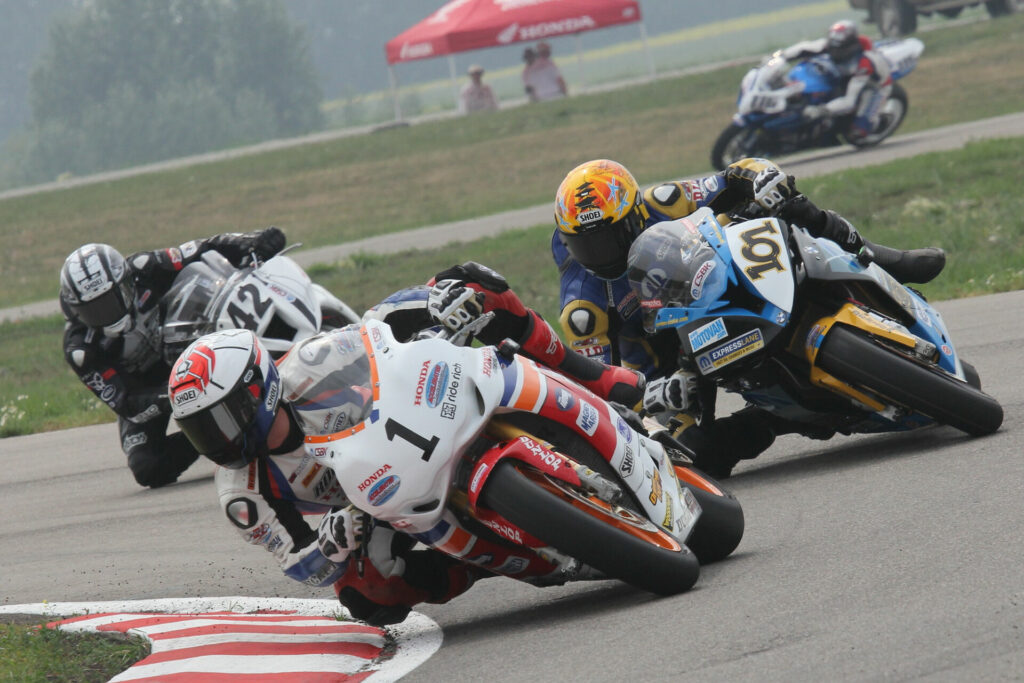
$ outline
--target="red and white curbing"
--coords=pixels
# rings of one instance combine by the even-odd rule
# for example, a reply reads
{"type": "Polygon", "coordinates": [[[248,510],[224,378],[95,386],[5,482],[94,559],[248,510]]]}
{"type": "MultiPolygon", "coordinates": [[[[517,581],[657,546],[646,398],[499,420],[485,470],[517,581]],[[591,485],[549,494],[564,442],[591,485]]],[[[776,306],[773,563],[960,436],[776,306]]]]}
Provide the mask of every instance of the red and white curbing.
{"type": "Polygon", "coordinates": [[[348,618],[347,612],[334,600],[228,597],[95,602],[63,602],[0,606],[0,613],[38,614],[48,617],[69,617],[49,623],[51,627],[72,631],[110,631],[144,636],[152,642],[151,654],[111,680],[118,683],[125,681],[170,683],[201,680],[205,683],[237,683],[255,681],[276,683],[377,682],[394,681],[417,667],[439,649],[443,636],[437,624],[424,615],[414,612],[401,624],[382,628],[355,621],[337,621],[338,617],[348,618]]]}

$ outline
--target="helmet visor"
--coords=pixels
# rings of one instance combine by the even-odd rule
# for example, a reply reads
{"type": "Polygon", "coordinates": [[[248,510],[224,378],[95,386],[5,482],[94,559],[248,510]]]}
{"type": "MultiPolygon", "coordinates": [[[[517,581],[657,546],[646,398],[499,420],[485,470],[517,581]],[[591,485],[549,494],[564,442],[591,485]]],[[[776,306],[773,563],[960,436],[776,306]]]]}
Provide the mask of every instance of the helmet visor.
{"type": "Polygon", "coordinates": [[[709,244],[692,225],[681,221],[672,221],[657,224],[649,228],[636,240],[629,253],[628,279],[644,310],[644,325],[648,332],[653,331],[653,323],[658,310],[664,307],[686,307],[696,305],[705,305],[719,294],[725,285],[725,268],[709,244]]]}
{"type": "Polygon", "coordinates": [[[127,278],[121,282],[115,285],[92,300],[68,304],[77,317],[88,327],[99,328],[113,325],[118,322],[130,312],[134,298],[134,287],[131,278],[127,278]]]}
{"type": "Polygon", "coordinates": [[[626,273],[626,259],[631,245],[643,228],[643,219],[639,211],[634,208],[627,216],[617,221],[603,224],[588,228],[582,228],[576,233],[560,233],[571,256],[585,268],[601,279],[614,279],[626,273]]]}
{"type": "Polygon", "coordinates": [[[197,451],[219,465],[233,469],[242,468],[257,455],[260,448],[265,448],[265,443],[259,443],[258,434],[263,433],[257,417],[260,410],[259,385],[241,385],[215,405],[187,416],[176,418],[176,422],[197,451]]]}

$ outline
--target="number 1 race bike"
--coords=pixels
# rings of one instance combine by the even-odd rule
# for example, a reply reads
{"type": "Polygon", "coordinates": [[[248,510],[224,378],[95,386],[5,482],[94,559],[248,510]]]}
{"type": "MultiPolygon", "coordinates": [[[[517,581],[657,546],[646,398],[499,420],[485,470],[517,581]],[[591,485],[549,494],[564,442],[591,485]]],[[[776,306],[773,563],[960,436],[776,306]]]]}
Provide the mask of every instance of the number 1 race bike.
{"type": "MultiPolygon", "coordinates": [[[[712,148],[711,161],[714,168],[721,170],[734,161],[747,157],[772,157],[805,149],[840,145],[840,137],[851,126],[853,114],[835,118],[804,119],[803,112],[808,105],[825,103],[840,95],[846,83],[831,58],[824,53],[800,62],[791,68],[780,55],[775,54],[759,66],[751,69],[742,80],[732,123],[720,134],[712,148]]],[[[893,83],[891,93],[879,113],[877,128],[867,136],[846,140],[860,148],[873,146],[890,136],[901,124],[908,110],[908,95],[899,83],[893,83]]],[[[897,81],[913,70],[925,46],[916,37],[899,40],[876,42],[875,47],[890,63],[892,80],[897,81]]]]}
{"type": "Polygon", "coordinates": [[[337,328],[358,321],[359,317],[351,308],[320,285],[313,283],[303,269],[284,253],[299,245],[295,244],[264,262],[259,262],[254,255],[250,265],[237,269],[224,257],[215,251],[205,252],[199,261],[191,263],[178,273],[171,288],[163,298],[166,311],[163,327],[164,352],[168,362],[173,362],[190,343],[201,336],[222,329],[242,328],[254,331],[275,357],[279,357],[297,341],[324,330],[337,328]]]}
{"type": "Polygon", "coordinates": [[[804,427],[805,433],[861,433],[904,430],[939,423],[979,436],[996,431],[1002,422],[1003,410],[997,401],[981,391],[978,372],[958,355],[940,314],[916,291],[901,284],[862,252],[859,260],[828,239],[811,237],[804,229],[772,217],[721,225],[710,209],[702,209],[687,218],[652,225],[634,242],[629,255],[629,281],[644,307],[648,330],[677,330],[682,355],[699,375],[702,420],[713,417],[715,386],[741,394],[749,404],[804,427]]]}
{"type": "Polygon", "coordinates": [[[688,459],[631,428],[613,406],[566,377],[505,349],[459,346],[437,336],[399,344],[386,324],[372,320],[321,335],[296,345],[287,357],[304,365],[302,372],[288,371],[282,391],[304,428],[307,452],[320,464],[331,468],[354,506],[435,549],[496,574],[543,584],[586,578],[615,578],[659,595],[688,590],[699,578],[699,563],[726,558],[740,542],[744,525],[741,505],[717,483],[691,466],[688,459]]]}

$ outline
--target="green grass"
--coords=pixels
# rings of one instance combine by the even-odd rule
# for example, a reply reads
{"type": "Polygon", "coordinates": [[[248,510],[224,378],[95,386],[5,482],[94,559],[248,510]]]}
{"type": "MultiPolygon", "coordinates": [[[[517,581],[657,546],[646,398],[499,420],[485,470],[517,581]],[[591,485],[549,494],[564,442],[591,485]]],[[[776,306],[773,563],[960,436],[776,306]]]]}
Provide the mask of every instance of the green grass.
{"type": "MultiPolygon", "coordinates": [[[[212,164],[44,194],[0,201],[0,235],[5,247],[0,253],[0,307],[55,297],[59,267],[69,252],[87,240],[111,243],[126,253],[180,242],[226,230],[248,230],[278,223],[293,241],[319,246],[441,222],[463,219],[550,201],[565,171],[587,158],[610,157],[625,163],[644,182],[707,172],[710,144],[732,115],[736,88],[746,67],[641,84],[620,91],[582,96],[479,116],[434,122],[212,164]]],[[[927,46],[922,63],[904,82],[912,105],[903,132],[1018,111],[1021,105],[1020,83],[1024,82],[1024,13],[1006,19],[938,30],[922,36],[927,46]]]]}
{"type": "Polygon", "coordinates": [[[66,632],[46,628],[44,621],[37,625],[0,624],[0,682],[23,683],[45,683],[55,681],[74,681],[78,683],[104,682],[123,671],[148,654],[151,648],[145,639],[116,637],[66,632]]]}
{"type": "MultiPolygon", "coordinates": [[[[975,142],[960,150],[895,161],[878,167],[845,171],[798,182],[799,188],[821,206],[834,208],[853,222],[870,240],[902,248],[929,245],[941,246],[949,252],[948,266],[938,280],[920,288],[932,301],[1023,288],[1024,279],[1024,197],[1017,187],[1024,176],[1024,138],[975,142]]],[[[360,312],[399,288],[423,281],[448,266],[474,259],[502,271],[522,299],[552,322],[557,320],[558,274],[548,251],[552,227],[544,225],[463,244],[383,256],[362,253],[339,265],[312,267],[309,274],[360,312]]],[[[55,317],[0,325],[0,437],[113,420],[112,414],[82,385],[64,363],[60,352],[61,318],[55,317]]]]}

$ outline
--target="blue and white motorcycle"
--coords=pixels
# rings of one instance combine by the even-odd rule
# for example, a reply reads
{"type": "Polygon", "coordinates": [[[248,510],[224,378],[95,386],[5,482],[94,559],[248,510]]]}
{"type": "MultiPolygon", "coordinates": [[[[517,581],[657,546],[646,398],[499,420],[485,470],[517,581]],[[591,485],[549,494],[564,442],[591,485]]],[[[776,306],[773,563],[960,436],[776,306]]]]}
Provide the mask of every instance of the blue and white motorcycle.
{"type": "Polygon", "coordinates": [[[713,417],[717,387],[740,394],[749,404],[800,427],[802,433],[828,435],[906,430],[937,423],[949,425],[976,436],[995,432],[1002,423],[1003,409],[995,399],[981,391],[978,372],[958,355],[940,314],[920,294],[898,282],[864,253],[855,257],[828,239],[812,237],[806,230],[773,217],[721,224],[707,207],[686,218],[652,225],[630,247],[628,277],[644,309],[648,331],[676,329],[680,341],[680,366],[697,373],[701,421],[713,417]]]}
{"type": "MultiPolygon", "coordinates": [[[[839,95],[844,80],[829,55],[823,54],[801,61],[792,68],[780,54],[776,53],[746,74],[742,80],[737,101],[737,110],[730,125],[719,135],[712,149],[711,162],[715,169],[722,169],[735,160],[747,157],[770,157],[806,149],[833,146],[842,142],[842,135],[852,124],[852,115],[830,119],[806,120],[802,114],[806,106],[826,103],[839,95]]],[[[846,140],[857,147],[873,146],[890,136],[901,124],[908,110],[908,95],[897,81],[879,115],[877,128],[868,136],[846,140]]],[[[900,40],[877,41],[874,48],[889,61],[894,82],[904,77],[913,70],[924,48],[923,43],[914,37],[900,40]]]]}

